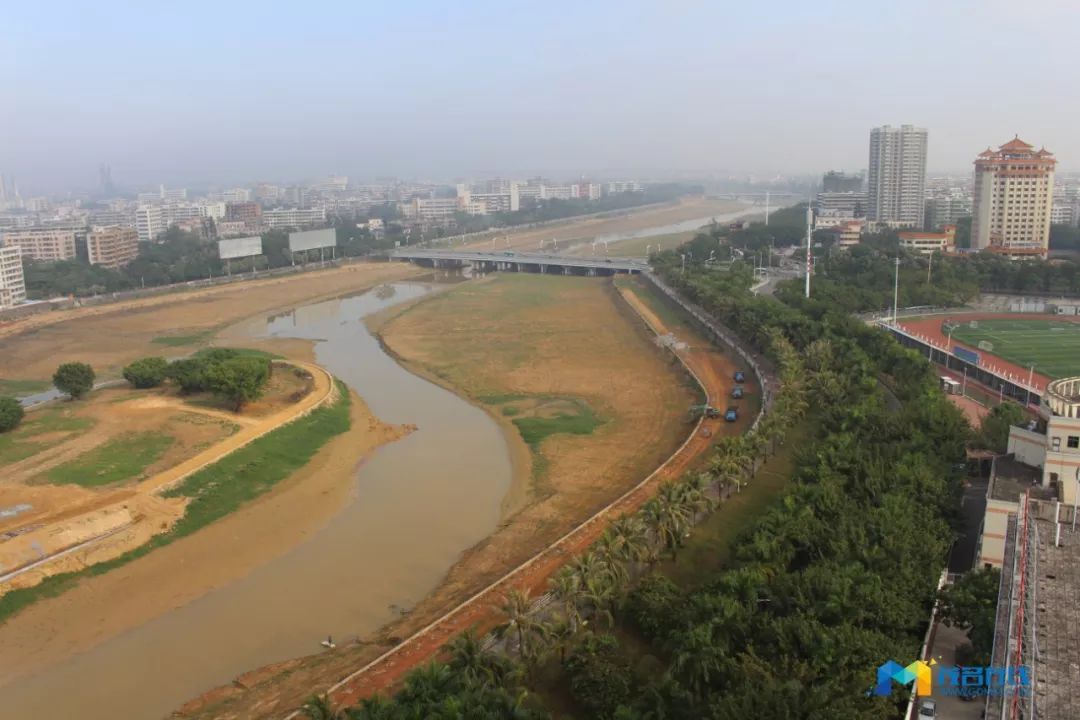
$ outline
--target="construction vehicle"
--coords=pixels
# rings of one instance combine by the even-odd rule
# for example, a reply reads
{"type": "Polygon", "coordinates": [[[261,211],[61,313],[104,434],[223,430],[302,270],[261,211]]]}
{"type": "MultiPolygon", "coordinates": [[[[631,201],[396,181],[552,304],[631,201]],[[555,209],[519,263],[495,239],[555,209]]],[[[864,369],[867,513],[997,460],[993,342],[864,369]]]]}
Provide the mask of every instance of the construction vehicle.
{"type": "Polygon", "coordinates": [[[689,419],[691,422],[697,419],[703,415],[709,418],[718,418],[721,414],[720,410],[708,404],[692,406],[689,410],[689,419]]]}

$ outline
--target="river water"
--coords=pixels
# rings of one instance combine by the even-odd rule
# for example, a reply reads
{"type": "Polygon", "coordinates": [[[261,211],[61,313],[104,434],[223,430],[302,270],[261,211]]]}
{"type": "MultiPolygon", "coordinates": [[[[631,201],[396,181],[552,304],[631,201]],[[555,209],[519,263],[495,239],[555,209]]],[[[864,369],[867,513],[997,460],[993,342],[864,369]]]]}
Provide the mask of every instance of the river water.
{"type": "Polygon", "coordinates": [[[354,498],[325,526],[300,545],[241,578],[33,677],[0,689],[0,718],[55,716],[88,720],[160,718],[197,694],[255,667],[318,651],[318,642],[329,634],[340,640],[373,632],[432,591],[462,553],[494,530],[513,475],[509,451],[500,427],[482,411],[453,394],[404,370],[382,350],[361,319],[367,315],[431,292],[431,287],[414,283],[395,283],[352,297],[297,307],[294,311],[245,323],[240,329],[251,336],[314,339],[316,359],[360,394],[375,414],[385,422],[415,424],[419,430],[378,450],[358,468],[354,498]]]}

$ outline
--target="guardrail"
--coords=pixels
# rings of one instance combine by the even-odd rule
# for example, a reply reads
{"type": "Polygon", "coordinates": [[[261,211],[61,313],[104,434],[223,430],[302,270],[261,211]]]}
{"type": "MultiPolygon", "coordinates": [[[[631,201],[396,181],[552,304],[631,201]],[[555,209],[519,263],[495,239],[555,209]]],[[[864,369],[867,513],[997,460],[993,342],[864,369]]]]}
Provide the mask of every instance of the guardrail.
{"type": "Polygon", "coordinates": [[[682,297],[676,290],[668,285],[652,271],[641,274],[660,291],[696,320],[706,331],[714,342],[718,342],[735,350],[746,363],[757,378],[762,391],[762,404],[750,428],[755,429],[770,408],[774,399],[772,389],[775,379],[756,359],[753,353],[745,348],[741,340],[733,333],[713,318],[707,311],[682,297]]]}

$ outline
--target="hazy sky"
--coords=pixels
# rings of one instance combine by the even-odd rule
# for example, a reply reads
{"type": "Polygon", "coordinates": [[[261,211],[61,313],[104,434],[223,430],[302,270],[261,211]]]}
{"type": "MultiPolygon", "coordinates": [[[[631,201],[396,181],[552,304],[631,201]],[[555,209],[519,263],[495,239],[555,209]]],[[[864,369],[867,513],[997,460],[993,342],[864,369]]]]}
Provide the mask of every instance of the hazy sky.
{"type": "Polygon", "coordinates": [[[95,186],[98,162],[109,161],[118,185],[303,179],[333,173],[427,178],[542,173],[553,175],[799,173],[865,168],[869,127],[910,123],[930,128],[930,170],[967,170],[976,153],[1017,134],[1056,153],[1064,169],[1080,168],[1076,41],[1080,11],[1078,0],[830,0],[598,2],[411,2],[404,0],[270,2],[35,2],[11,0],[0,14],[0,170],[17,176],[29,190],[95,186]]]}

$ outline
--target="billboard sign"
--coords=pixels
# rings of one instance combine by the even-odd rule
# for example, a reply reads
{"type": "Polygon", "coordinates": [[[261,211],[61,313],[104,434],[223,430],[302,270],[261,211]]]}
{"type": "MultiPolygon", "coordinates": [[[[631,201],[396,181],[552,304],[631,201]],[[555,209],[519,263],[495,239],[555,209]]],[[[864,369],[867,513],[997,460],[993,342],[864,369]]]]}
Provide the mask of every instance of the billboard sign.
{"type": "Polygon", "coordinates": [[[980,357],[978,353],[975,352],[962,347],[956,346],[953,351],[954,355],[959,359],[971,364],[978,365],[980,357]]]}
{"type": "Polygon", "coordinates": [[[223,260],[263,255],[262,238],[259,236],[218,240],[219,257],[223,260]]]}
{"type": "Polygon", "coordinates": [[[289,251],[296,252],[324,248],[328,248],[336,246],[336,231],[332,228],[289,233],[289,251]]]}

